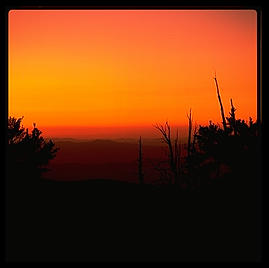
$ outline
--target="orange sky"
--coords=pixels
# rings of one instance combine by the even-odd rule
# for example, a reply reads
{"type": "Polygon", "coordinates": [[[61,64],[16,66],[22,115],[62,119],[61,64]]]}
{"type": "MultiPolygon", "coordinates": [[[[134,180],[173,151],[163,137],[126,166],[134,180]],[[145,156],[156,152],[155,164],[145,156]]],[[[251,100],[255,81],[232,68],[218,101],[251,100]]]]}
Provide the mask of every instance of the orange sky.
{"type": "Polygon", "coordinates": [[[124,126],[150,126],[157,122],[161,123],[168,119],[171,124],[183,125],[187,123],[186,113],[192,108],[195,121],[199,124],[205,124],[209,121],[222,122],[213,77],[216,70],[226,115],[230,109],[229,101],[231,97],[237,110],[237,116],[247,120],[250,116],[256,119],[257,103],[257,13],[253,10],[222,11],[208,10],[82,10],[11,10],[9,16],[9,115],[17,117],[24,115],[23,125],[28,126],[35,122],[40,129],[50,129],[50,135],[61,133],[61,127],[124,126]]]}

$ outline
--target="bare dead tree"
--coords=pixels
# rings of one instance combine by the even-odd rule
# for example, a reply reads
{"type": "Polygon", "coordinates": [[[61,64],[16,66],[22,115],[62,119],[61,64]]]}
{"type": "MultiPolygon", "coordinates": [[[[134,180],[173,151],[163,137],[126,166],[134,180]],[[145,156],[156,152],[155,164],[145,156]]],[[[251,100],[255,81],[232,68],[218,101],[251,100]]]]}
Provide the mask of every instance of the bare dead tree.
{"type": "Polygon", "coordinates": [[[217,94],[220,106],[222,119],[223,126],[225,133],[227,129],[226,122],[224,114],[224,109],[222,103],[221,97],[220,94],[217,80],[216,75],[216,73],[214,78],[217,90],[217,94]]]}
{"type": "Polygon", "coordinates": [[[179,181],[180,165],[180,150],[179,145],[178,130],[177,131],[176,136],[174,144],[174,151],[175,167],[175,179],[177,180],[174,182],[178,184],[179,183],[178,179],[179,181]]]}
{"type": "Polygon", "coordinates": [[[171,170],[174,176],[174,182],[177,183],[178,181],[177,171],[175,157],[174,149],[172,144],[171,133],[171,128],[167,121],[165,121],[167,122],[163,125],[156,124],[154,127],[158,130],[159,130],[162,135],[162,141],[167,144],[168,148],[169,162],[171,170]]]}
{"type": "Polygon", "coordinates": [[[178,175],[179,177],[182,173],[182,150],[183,152],[182,147],[183,146],[181,142],[179,140],[178,145],[178,159],[179,157],[178,165],[179,173],[178,171],[178,175]]]}
{"type": "Polygon", "coordinates": [[[195,151],[195,147],[196,137],[198,133],[198,128],[196,122],[195,124],[193,134],[192,150],[194,153],[195,151]]]}
{"type": "Polygon", "coordinates": [[[192,119],[191,108],[190,111],[189,115],[187,115],[188,119],[188,142],[187,153],[188,153],[187,155],[189,159],[191,148],[191,140],[192,124],[192,119]]]}
{"type": "Polygon", "coordinates": [[[139,182],[140,184],[144,184],[144,176],[142,168],[142,140],[140,135],[139,142],[139,147],[138,162],[138,168],[139,182]]]}

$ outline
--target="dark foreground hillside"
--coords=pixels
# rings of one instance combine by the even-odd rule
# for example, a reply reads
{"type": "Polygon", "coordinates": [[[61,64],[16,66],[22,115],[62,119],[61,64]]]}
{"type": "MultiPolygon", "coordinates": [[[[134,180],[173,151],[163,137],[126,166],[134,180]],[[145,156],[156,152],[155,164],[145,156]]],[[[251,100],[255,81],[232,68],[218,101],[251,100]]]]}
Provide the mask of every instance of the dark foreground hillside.
{"type": "Polygon", "coordinates": [[[242,188],[231,187],[230,182],[219,187],[213,185],[198,193],[185,193],[177,190],[171,186],[162,186],[142,185],[106,180],[97,180],[74,182],[58,182],[45,180],[38,183],[16,187],[9,183],[7,209],[7,255],[9,261],[119,261],[124,260],[159,261],[163,260],[176,261],[256,261],[259,256],[259,249],[260,229],[256,187],[242,188]]]}

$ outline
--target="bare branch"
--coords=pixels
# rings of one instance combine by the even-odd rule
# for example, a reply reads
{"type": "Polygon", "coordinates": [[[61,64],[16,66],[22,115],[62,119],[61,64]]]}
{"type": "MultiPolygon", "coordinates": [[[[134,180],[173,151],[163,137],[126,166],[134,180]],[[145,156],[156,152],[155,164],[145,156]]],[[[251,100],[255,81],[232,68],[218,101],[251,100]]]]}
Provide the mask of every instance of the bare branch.
{"type": "MultiPolygon", "coordinates": [[[[153,126],[158,130],[159,130],[162,135],[162,140],[168,145],[169,155],[170,168],[174,175],[175,183],[176,183],[178,178],[177,173],[176,165],[175,152],[175,148],[172,143],[171,136],[171,128],[167,120],[164,125],[155,124],[157,125],[153,126]]],[[[176,139],[176,143],[177,145],[177,141],[176,139]]]]}

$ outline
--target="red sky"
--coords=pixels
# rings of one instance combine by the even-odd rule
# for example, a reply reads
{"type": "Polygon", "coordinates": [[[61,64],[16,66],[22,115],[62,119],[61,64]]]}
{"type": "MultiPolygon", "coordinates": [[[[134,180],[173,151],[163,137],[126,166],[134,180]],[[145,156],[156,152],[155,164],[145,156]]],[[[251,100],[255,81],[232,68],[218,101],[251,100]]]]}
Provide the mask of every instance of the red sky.
{"type": "Polygon", "coordinates": [[[149,129],[155,122],[162,123],[168,120],[173,125],[187,125],[186,113],[192,108],[194,119],[198,124],[206,124],[210,120],[221,123],[221,119],[213,76],[216,71],[226,115],[230,108],[229,102],[232,97],[238,117],[248,120],[249,116],[256,120],[257,102],[257,13],[253,10],[124,10],[10,10],[9,18],[9,115],[17,117],[24,116],[23,126],[31,126],[33,122],[48,136],[87,136],[88,128],[98,127],[107,133],[113,128],[115,137],[119,125],[121,129],[140,126],[149,129]]]}

